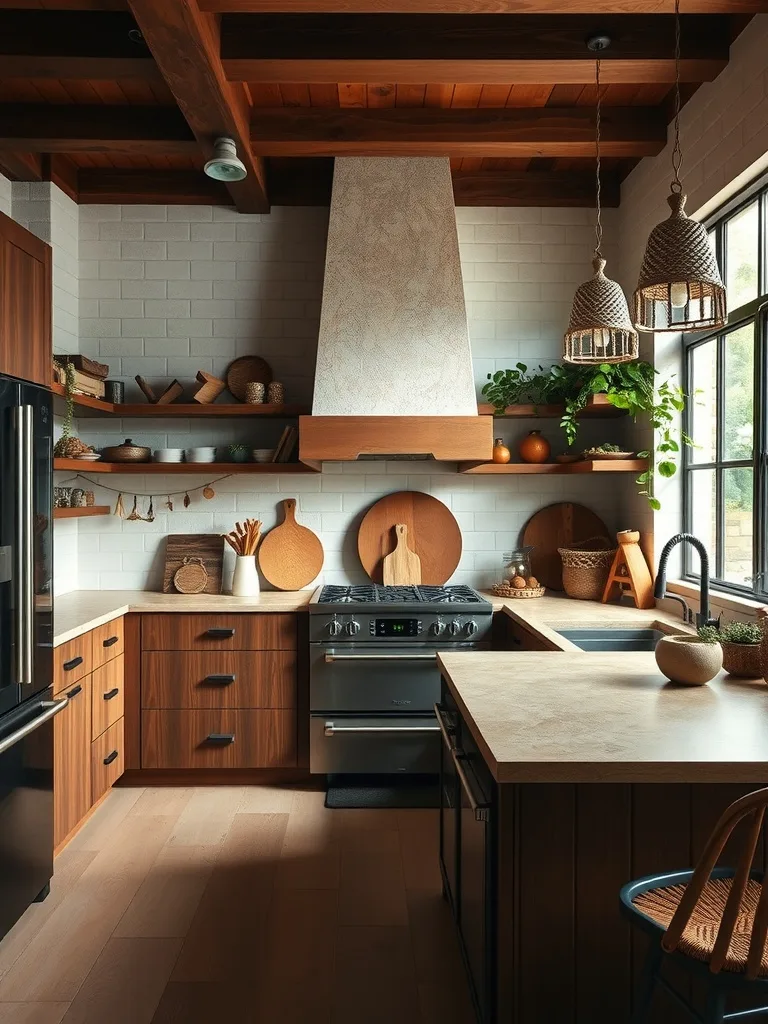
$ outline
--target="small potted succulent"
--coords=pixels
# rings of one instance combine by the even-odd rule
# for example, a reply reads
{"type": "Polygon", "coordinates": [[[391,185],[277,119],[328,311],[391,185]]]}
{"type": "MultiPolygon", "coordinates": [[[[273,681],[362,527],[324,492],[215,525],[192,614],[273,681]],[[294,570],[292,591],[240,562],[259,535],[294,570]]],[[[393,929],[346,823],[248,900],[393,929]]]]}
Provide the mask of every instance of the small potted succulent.
{"type": "Polygon", "coordinates": [[[723,668],[732,675],[750,678],[762,678],[762,631],[759,624],[734,621],[721,627],[707,626],[699,628],[699,635],[705,640],[712,643],[720,642],[723,652],[723,668]]]}
{"type": "Polygon", "coordinates": [[[233,444],[229,446],[228,450],[231,460],[236,463],[243,463],[248,461],[249,457],[249,450],[247,446],[243,444],[233,444]]]}

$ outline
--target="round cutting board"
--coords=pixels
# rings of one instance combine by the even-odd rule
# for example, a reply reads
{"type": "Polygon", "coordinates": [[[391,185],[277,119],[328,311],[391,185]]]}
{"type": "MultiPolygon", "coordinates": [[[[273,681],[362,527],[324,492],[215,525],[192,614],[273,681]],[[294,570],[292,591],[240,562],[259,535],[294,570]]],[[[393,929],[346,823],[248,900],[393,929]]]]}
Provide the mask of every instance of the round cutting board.
{"type": "Polygon", "coordinates": [[[525,524],[522,536],[523,545],[531,545],[535,549],[531,553],[531,570],[541,585],[553,590],[563,591],[562,560],[557,548],[568,546],[576,542],[599,536],[609,537],[609,532],[601,519],[586,506],[570,503],[554,503],[536,512],[525,524]]]}
{"type": "Polygon", "coordinates": [[[358,534],[358,551],[363,567],[371,579],[379,583],[383,583],[383,561],[396,547],[396,524],[406,524],[409,547],[421,561],[421,582],[425,585],[443,585],[457,568],[462,550],[462,541],[459,527],[450,510],[436,498],[419,491],[401,491],[389,495],[376,502],[364,516],[358,534]]]}
{"type": "Polygon", "coordinates": [[[287,499],[282,502],[285,514],[284,522],[270,531],[263,539],[258,552],[259,567],[270,584],[281,590],[299,590],[311,583],[321,571],[325,559],[321,541],[311,530],[298,524],[295,519],[296,499],[287,499]]]}

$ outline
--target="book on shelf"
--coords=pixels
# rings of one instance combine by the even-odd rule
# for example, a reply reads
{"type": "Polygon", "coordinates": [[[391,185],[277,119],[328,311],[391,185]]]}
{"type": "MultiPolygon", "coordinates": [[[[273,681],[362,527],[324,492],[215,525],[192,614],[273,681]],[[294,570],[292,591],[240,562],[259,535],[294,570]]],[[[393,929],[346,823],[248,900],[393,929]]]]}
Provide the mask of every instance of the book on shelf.
{"type": "Polygon", "coordinates": [[[287,425],[284,429],[273,456],[273,463],[284,463],[289,461],[295,447],[298,436],[298,428],[287,425]]]}

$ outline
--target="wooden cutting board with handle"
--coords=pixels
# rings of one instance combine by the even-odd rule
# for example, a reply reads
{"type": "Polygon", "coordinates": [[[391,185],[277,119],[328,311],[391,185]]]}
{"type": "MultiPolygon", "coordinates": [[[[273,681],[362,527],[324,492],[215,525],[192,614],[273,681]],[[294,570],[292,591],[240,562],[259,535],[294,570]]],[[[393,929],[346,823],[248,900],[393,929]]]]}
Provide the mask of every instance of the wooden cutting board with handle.
{"type": "Polygon", "coordinates": [[[261,572],[270,584],[280,590],[298,590],[310,584],[321,571],[325,559],[321,541],[311,530],[297,523],[295,516],[296,499],[286,499],[282,502],[285,516],[283,523],[271,530],[264,538],[259,548],[258,559],[261,572]]]}
{"type": "Polygon", "coordinates": [[[384,559],[395,549],[395,527],[399,524],[406,525],[409,547],[421,562],[421,583],[425,585],[443,585],[457,568],[462,550],[461,532],[452,512],[439,500],[428,494],[416,491],[399,491],[386,496],[374,504],[363,517],[358,534],[358,552],[363,567],[372,580],[382,584],[384,559]]]}
{"type": "Polygon", "coordinates": [[[385,586],[418,585],[422,583],[421,562],[418,556],[408,547],[408,530],[406,524],[395,524],[396,548],[383,559],[383,581],[385,586]]]}
{"type": "Polygon", "coordinates": [[[558,591],[563,591],[562,572],[562,561],[558,549],[589,538],[610,535],[603,521],[586,506],[572,503],[556,503],[540,509],[525,524],[522,536],[522,545],[532,546],[531,559],[532,572],[542,586],[558,591]]]}

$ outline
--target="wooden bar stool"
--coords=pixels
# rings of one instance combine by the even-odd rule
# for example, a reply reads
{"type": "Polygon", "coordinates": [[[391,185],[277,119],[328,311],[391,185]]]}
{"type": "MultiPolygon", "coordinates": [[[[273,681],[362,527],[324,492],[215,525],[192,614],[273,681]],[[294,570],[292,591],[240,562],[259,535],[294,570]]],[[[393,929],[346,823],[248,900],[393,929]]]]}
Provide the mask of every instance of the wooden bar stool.
{"type": "Polygon", "coordinates": [[[765,949],[768,932],[768,882],[752,866],[768,800],[768,787],[735,800],[721,816],[695,869],[641,878],[624,886],[620,894],[622,910],[634,924],[650,934],[650,946],[642,973],[632,1020],[633,1024],[643,1024],[648,1020],[654,988],[658,983],[701,1024],[718,1024],[723,1021],[749,1021],[768,1013],[768,954],[765,949]],[[666,956],[708,984],[707,1006],[703,1016],[660,973],[666,956]],[[737,825],[745,821],[736,870],[715,867],[725,845],[737,825]],[[736,990],[750,990],[763,1005],[746,1011],[726,1013],[727,997],[736,990]]]}

